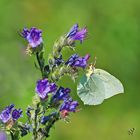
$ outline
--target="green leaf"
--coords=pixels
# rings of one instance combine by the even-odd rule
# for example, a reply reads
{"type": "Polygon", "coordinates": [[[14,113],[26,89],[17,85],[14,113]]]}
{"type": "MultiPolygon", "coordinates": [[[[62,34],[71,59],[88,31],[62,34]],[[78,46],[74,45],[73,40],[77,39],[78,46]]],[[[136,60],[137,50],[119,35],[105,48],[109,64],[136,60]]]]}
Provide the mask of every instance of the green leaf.
{"type": "Polygon", "coordinates": [[[91,105],[96,105],[101,104],[104,100],[105,99],[109,98],[117,94],[125,92],[124,91],[124,89],[122,83],[116,78],[107,72],[103,70],[99,69],[95,69],[93,75],[92,73],[89,77],[86,75],[84,75],[81,79],[77,87],[77,91],[78,95],[84,103],[84,104],[91,105]]]}

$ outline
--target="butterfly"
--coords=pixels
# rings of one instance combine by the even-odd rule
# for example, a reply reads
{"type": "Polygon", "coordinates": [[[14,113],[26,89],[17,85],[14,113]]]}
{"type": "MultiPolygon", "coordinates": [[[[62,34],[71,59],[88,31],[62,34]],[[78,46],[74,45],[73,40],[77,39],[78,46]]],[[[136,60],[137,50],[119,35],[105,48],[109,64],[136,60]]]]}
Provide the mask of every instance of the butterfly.
{"type": "Polygon", "coordinates": [[[95,68],[95,64],[91,64],[87,70],[86,74],[84,74],[80,80],[80,81],[77,87],[77,93],[78,95],[84,103],[84,104],[91,105],[97,105],[101,104],[104,100],[109,98],[120,93],[124,93],[124,89],[122,83],[115,77],[106,71],[101,69],[97,69],[95,68]]]}

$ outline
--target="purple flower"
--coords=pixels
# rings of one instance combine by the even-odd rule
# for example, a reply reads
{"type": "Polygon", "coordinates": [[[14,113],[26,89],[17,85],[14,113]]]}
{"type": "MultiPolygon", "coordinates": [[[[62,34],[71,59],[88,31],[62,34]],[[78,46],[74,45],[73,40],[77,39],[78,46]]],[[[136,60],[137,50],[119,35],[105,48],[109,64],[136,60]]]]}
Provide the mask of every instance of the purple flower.
{"type": "Polygon", "coordinates": [[[78,29],[78,24],[75,24],[70,30],[66,36],[68,38],[72,40],[79,40],[80,42],[84,42],[83,41],[85,38],[87,34],[87,29],[86,28],[78,29]]]}
{"type": "Polygon", "coordinates": [[[67,110],[69,112],[76,112],[76,107],[78,106],[78,102],[77,101],[73,101],[72,98],[67,99],[69,100],[64,100],[64,101],[61,106],[60,109],[60,111],[67,110]]]}
{"type": "Polygon", "coordinates": [[[0,140],[7,140],[7,136],[6,133],[1,131],[0,134],[0,140]]]}
{"type": "Polygon", "coordinates": [[[76,109],[78,105],[79,105],[77,101],[73,101],[72,98],[68,98],[70,99],[64,100],[64,101],[60,107],[60,114],[61,118],[64,118],[68,116],[69,114],[69,112],[76,112],[76,109]]]}
{"type": "Polygon", "coordinates": [[[11,115],[8,110],[3,110],[0,115],[0,119],[1,119],[3,123],[5,123],[9,121],[11,117],[11,115]]]}
{"type": "Polygon", "coordinates": [[[30,31],[26,28],[25,27],[21,33],[21,36],[26,39],[27,39],[27,37],[30,33],[30,31]]]}
{"type": "Polygon", "coordinates": [[[52,98],[53,101],[57,101],[64,100],[68,98],[69,98],[69,93],[72,91],[68,88],[66,88],[60,87],[52,98]]]}
{"type": "Polygon", "coordinates": [[[51,118],[56,116],[58,114],[55,112],[51,113],[50,115],[46,116],[42,116],[40,122],[41,120],[41,124],[45,125],[51,118]]]}
{"type": "Polygon", "coordinates": [[[22,37],[26,39],[29,43],[29,45],[33,48],[37,47],[38,46],[43,42],[42,37],[42,31],[34,27],[33,26],[30,30],[26,28],[25,27],[21,33],[22,37]]]}
{"type": "Polygon", "coordinates": [[[49,115],[47,116],[45,116],[41,117],[41,121],[40,119],[41,124],[45,124],[44,125],[50,120],[51,116],[49,115]]]}
{"type": "Polygon", "coordinates": [[[21,109],[16,110],[18,109],[14,109],[14,105],[12,103],[11,105],[6,107],[1,113],[0,115],[0,119],[1,119],[3,123],[7,123],[10,119],[14,120],[14,121],[21,117],[22,111],[21,109]]]}
{"type": "Polygon", "coordinates": [[[72,66],[75,61],[79,58],[79,55],[77,54],[73,54],[68,60],[65,64],[68,65],[72,66]]]}
{"type": "Polygon", "coordinates": [[[12,117],[14,121],[15,121],[21,117],[22,115],[22,110],[20,109],[14,109],[12,113],[12,117]]]}
{"type": "Polygon", "coordinates": [[[43,80],[38,80],[37,82],[36,89],[35,89],[37,93],[40,97],[40,98],[45,99],[47,97],[48,93],[55,92],[57,88],[57,87],[55,83],[49,83],[48,79],[41,79],[43,80]]]}
{"type": "Polygon", "coordinates": [[[85,38],[87,34],[87,30],[88,29],[84,28],[82,29],[75,34],[75,35],[71,37],[71,39],[76,40],[80,40],[82,43],[85,38]]]}
{"type": "Polygon", "coordinates": [[[9,113],[11,112],[14,107],[14,104],[11,104],[5,108],[9,113]]]}
{"type": "Polygon", "coordinates": [[[68,65],[72,66],[85,68],[87,66],[87,62],[90,57],[90,56],[88,53],[86,56],[82,57],[80,57],[76,54],[75,54],[71,56],[65,64],[68,65]]]}
{"type": "Polygon", "coordinates": [[[74,112],[76,111],[76,107],[78,106],[78,102],[76,101],[72,101],[69,107],[69,111],[74,112]]]}
{"type": "Polygon", "coordinates": [[[11,117],[11,112],[14,106],[12,103],[11,105],[6,107],[1,113],[0,115],[0,119],[1,119],[3,123],[5,123],[9,121],[11,117]]]}
{"type": "Polygon", "coordinates": [[[55,62],[54,66],[55,64],[55,66],[59,66],[60,64],[64,62],[62,58],[62,55],[59,55],[61,56],[57,58],[55,57],[54,56],[55,62]]]}
{"type": "Polygon", "coordinates": [[[73,26],[70,30],[66,36],[68,38],[74,36],[78,31],[78,24],[77,24],[73,25],[73,26]]]}

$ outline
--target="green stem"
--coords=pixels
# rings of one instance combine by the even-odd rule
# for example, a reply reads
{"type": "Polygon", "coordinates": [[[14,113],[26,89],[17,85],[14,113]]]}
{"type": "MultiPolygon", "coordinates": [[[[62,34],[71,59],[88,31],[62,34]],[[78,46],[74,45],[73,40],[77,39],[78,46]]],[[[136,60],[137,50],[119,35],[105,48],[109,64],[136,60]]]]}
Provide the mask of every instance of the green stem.
{"type": "Polygon", "coordinates": [[[47,137],[49,137],[49,133],[51,128],[55,123],[58,119],[59,118],[55,118],[49,123],[51,124],[48,124],[47,128],[46,126],[47,137]]]}
{"type": "Polygon", "coordinates": [[[18,130],[13,130],[15,131],[10,131],[11,139],[12,140],[19,140],[19,135],[18,130]]]}
{"type": "Polygon", "coordinates": [[[42,139],[49,137],[49,134],[50,130],[55,123],[59,120],[58,116],[56,116],[50,120],[48,124],[45,128],[43,132],[41,133],[43,134],[42,139]]]}
{"type": "Polygon", "coordinates": [[[44,70],[43,69],[45,68],[42,67],[39,55],[38,51],[36,54],[37,61],[39,65],[42,76],[43,78],[44,76],[44,70]]]}
{"type": "Polygon", "coordinates": [[[38,114],[39,104],[37,104],[37,107],[35,111],[34,123],[33,136],[33,140],[37,140],[37,133],[38,121],[37,123],[38,119],[38,114]]]}
{"type": "Polygon", "coordinates": [[[14,136],[12,132],[10,132],[11,138],[13,140],[14,140],[14,136]]]}

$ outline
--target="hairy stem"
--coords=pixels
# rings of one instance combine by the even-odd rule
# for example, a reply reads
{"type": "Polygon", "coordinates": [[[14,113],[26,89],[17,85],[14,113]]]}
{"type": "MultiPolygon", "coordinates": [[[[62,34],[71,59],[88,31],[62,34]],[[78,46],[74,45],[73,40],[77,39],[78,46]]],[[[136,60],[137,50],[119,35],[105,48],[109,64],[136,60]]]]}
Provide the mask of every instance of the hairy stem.
{"type": "Polygon", "coordinates": [[[48,126],[46,126],[47,137],[49,137],[49,133],[51,128],[55,123],[58,119],[59,118],[55,118],[53,119],[52,119],[50,123],[49,122],[48,126]]]}
{"type": "Polygon", "coordinates": [[[42,76],[43,78],[44,76],[44,72],[40,59],[38,51],[36,54],[37,61],[39,65],[42,76]]]}
{"type": "Polygon", "coordinates": [[[39,104],[37,104],[37,107],[35,111],[34,122],[33,136],[33,140],[37,140],[37,133],[38,129],[37,131],[38,125],[38,114],[39,110],[38,112],[39,108],[39,104]]]}
{"type": "Polygon", "coordinates": [[[10,132],[11,138],[13,140],[14,140],[14,136],[12,132],[10,132]]]}

